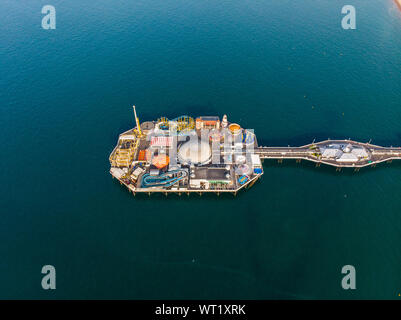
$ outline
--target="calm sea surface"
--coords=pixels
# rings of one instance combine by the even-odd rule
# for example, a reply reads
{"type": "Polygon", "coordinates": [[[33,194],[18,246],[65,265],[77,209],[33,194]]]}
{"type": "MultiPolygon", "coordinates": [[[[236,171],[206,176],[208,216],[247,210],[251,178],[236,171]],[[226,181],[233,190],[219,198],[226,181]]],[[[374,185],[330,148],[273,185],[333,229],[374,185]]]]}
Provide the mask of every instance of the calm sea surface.
{"type": "Polygon", "coordinates": [[[336,0],[275,0],[255,1],[235,0],[77,1],[1,0],[0,5],[0,144],[1,150],[0,183],[0,298],[243,298],[247,299],[280,298],[298,299],[319,298],[398,298],[401,288],[401,163],[385,164],[355,173],[347,169],[340,173],[329,167],[316,168],[311,164],[265,162],[263,179],[246,192],[236,196],[170,196],[134,197],[110,177],[108,157],[120,133],[135,126],[131,106],[135,103],[141,121],[182,115],[228,115],[229,120],[255,130],[262,145],[299,145],[326,138],[350,138],[385,145],[401,146],[401,12],[392,0],[353,0],[357,15],[357,30],[341,29],[341,9],[347,2],[336,0]],[[47,291],[41,289],[41,267],[46,264],[55,265],[57,272],[57,290],[47,291]],[[41,7],[50,3],[57,8],[57,30],[41,29],[41,7]],[[348,264],[354,265],[357,273],[357,290],[343,290],[341,268],[348,264]]]}

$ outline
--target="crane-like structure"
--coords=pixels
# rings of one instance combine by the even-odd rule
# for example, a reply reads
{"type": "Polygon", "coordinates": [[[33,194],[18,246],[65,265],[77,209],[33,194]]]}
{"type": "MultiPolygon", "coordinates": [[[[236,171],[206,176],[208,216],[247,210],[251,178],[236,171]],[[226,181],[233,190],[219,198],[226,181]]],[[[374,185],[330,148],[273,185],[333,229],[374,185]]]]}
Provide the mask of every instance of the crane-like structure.
{"type": "Polygon", "coordinates": [[[144,136],[143,135],[140,127],[140,123],[139,120],[137,116],[135,105],[133,105],[133,107],[136,123],[138,135],[140,137],[144,136]]]}

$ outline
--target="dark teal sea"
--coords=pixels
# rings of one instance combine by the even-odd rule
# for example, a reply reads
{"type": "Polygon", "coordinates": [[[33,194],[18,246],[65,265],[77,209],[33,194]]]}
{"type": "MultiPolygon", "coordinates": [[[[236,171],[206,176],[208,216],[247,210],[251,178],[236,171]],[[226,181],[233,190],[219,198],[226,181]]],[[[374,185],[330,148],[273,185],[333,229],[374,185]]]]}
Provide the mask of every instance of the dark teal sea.
{"type": "Polygon", "coordinates": [[[134,197],[110,176],[108,158],[120,133],[135,126],[131,105],[135,104],[141,121],[181,115],[228,115],[229,120],[254,129],[262,145],[299,145],[326,138],[350,138],[382,145],[401,146],[401,13],[393,0],[299,0],[153,0],[140,1],[74,0],[0,0],[0,298],[77,299],[92,298],[155,299],[159,298],[330,299],[400,299],[401,283],[401,162],[361,170],[337,172],[329,167],[316,168],[311,163],[265,162],[263,179],[246,192],[236,196],[170,196],[134,197]],[[45,291],[41,288],[42,265],[55,265],[58,289],[45,291]],[[356,7],[357,30],[342,30],[341,7],[350,3],[356,7]],[[55,5],[57,17],[56,30],[43,30],[41,8],[47,4],[55,5]],[[356,290],[343,290],[341,268],[349,264],[356,267],[356,290]]]}

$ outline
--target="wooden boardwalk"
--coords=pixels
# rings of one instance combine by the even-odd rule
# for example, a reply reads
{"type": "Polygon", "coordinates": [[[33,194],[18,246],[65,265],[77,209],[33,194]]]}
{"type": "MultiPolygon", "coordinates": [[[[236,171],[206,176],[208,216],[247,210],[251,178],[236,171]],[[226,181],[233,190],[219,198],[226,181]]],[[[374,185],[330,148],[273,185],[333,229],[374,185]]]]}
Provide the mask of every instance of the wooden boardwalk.
{"type": "Polygon", "coordinates": [[[257,147],[254,152],[259,155],[261,159],[275,159],[279,160],[287,159],[306,160],[314,162],[318,165],[324,164],[340,168],[344,167],[359,168],[369,166],[374,166],[379,163],[384,162],[390,162],[396,159],[401,159],[401,147],[385,147],[374,145],[369,143],[365,143],[349,140],[327,140],[298,147],[257,147]],[[335,145],[340,145],[344,146],[349,145],[353,148],[362,148],[366,151],[367,156],[354,161],[350,161],[344,162],[339,159],[322,157],[320,148],[326,148],[335,145]]]}

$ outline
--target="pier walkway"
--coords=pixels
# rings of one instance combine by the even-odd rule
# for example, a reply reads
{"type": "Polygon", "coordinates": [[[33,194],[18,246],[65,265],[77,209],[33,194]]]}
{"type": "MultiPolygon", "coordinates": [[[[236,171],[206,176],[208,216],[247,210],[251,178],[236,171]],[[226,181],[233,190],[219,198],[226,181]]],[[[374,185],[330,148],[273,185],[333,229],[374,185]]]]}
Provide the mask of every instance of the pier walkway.
{"type": "Polygon", "coordinates": [[[280,161],[284,159],[308,160],[316,163],[318,167],[321,163],[329,165],[339,168],[346,167],[359,168],[367,166],[372,166],[385,161],[390,162],[395,159],[401,159],[401,147],[383,147],[367,143],[363,143],[350,140],[326,140],[317,143],[313,143],[298,147],[268,147],[260,146],[255,149],[255,153],[259,155],[261,159],[276,159],[280,161]]]}

